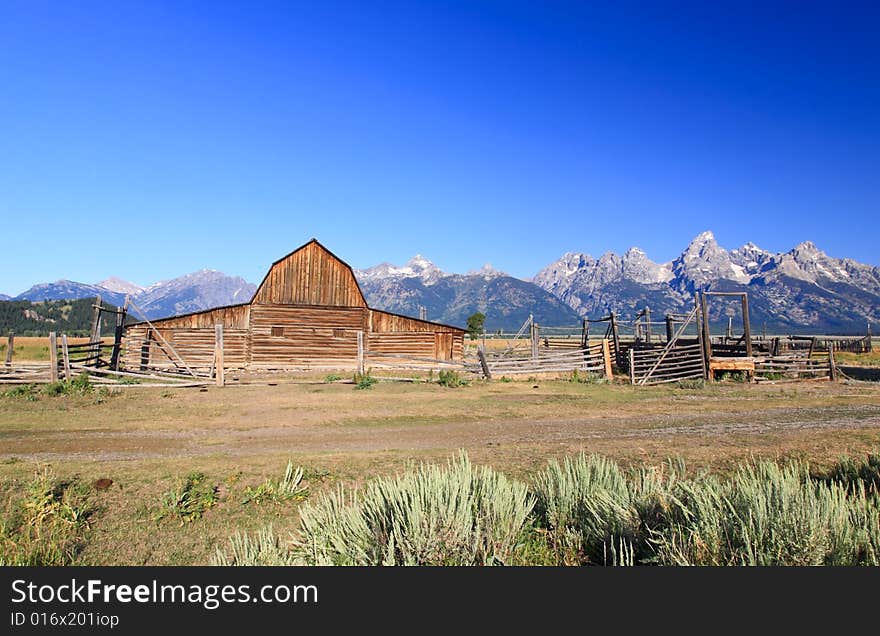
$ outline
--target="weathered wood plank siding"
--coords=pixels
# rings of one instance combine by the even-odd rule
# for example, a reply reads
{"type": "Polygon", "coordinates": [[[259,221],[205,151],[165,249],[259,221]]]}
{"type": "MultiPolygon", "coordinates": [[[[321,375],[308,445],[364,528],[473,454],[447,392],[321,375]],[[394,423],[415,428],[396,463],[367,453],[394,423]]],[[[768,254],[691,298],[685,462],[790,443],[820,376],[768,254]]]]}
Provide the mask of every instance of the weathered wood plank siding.
{"type": "Polygon", "coordinates": [[[369,320],[371,328],[368,345],[371,352],[378,354],[384,353],[397,354],[411,354],[418,357],[427,357],[442,360],[461,360],[463,356],[463,331],[457,328],[371,309],[369,320]]]}
{"type": "Polygon", "coordinates": [[[317,242],[311,242],[303,247],[273,264],[254,296],[253,302],[261,304],[276,304],[366,307],[366,303],[351,268],[336,257],[317,242]]]}
{"type": "MultiPolygon", "coordinates": [[[[242,368],[246,366],[248,358],[249,336],[248,332],[250,305],[238,305],[152,321],[154,327],[177,352],[191,368],[210,368],[213,362],[216,324],[224,324],[224,361],[227,368],[242,368]]],[[[151,334],[149,348],[144,347],[149,332],[146,323],[140,323],[126,328],[123,336],[121,361],[125,368],[138,368],[145,363],[149,366],[174,366],[155,334],[151,334]]]]}
{"type": "Polygon", "coordinates": [[[250,365],[267,368],[302,367],[354,367],[357,362],[357,332],[364,329],[366,309],[358,307],[309,307],[256,304],[252,306],[250,331],[251,335],[250,365]]]}

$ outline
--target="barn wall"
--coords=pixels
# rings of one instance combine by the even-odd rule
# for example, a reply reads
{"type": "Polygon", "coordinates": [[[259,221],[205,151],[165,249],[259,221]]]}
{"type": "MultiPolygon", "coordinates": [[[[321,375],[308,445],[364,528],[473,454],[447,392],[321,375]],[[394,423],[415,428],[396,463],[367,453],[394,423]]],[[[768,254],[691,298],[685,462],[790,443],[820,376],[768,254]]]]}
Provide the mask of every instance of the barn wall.
{"type": "Polygon", "coordinates": [[[213,309],[186,315],[150,321],[156,328],[209,328],[213,329],[215,324],[223,324],[224,329],[247,329],[249,322],[250,304],[240,305],[213,309]]]}
{"type": "Polygon", "coordinates": [[[337,258],[316,242],[311,242],[273,265],[255,294],[253,302],[257,304],[283,304],[351,307],[366,307],[366,303],[351,268],[337,258]]]}
{"type": "MultiPolygon", "coordinates": [[[[213,326],[209,328],[170,328],[157,326],[157,330],[191,369],[207,369],[213,365],[215,342],[215,330],[213,326]]],[[[129,369],[139,369],[141,365],[161,367],[175,367],[174,363],[167,353],[163,344],[153,333],[149,341],[149,349],[144,348],[148,329],[144,326],[135,326],[127,330],[123,338],[123,348],[121,358],[122,365],[129,369]]],[[[223,340],[224,364],[225,368],[243,368],[247,365],[248,351],[248,331],[244,329],[224,329],[223,340]]]]}
{"type": "Polygon", "coordinates": [[[431,322],[384,312],[379,310],[371,309],[370,313],[371,331],[375,333],[418,332],[462,333],[462,330],[453,327],[431,322]]]}
{"type": "Polygon", "coordinates": [[[357,333],[365,328],[366,311],[361,307],[304,307],[254,304],[251,313],[251,333],[250,364],[260,367],[310,366],[355,366],[357,362],[357,333]]]}

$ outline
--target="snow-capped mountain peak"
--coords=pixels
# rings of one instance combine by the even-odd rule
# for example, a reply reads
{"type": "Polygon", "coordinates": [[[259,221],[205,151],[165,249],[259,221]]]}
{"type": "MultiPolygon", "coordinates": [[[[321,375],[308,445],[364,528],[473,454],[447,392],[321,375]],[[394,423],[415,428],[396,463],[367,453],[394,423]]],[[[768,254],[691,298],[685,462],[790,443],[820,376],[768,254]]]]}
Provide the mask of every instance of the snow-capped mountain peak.
{"type": "Polygon", "coordinates": [[[404,265],[400,266],[385,262],[363,270],[356,270],[357,279],[368,280],[375,280],[401,278],[418,278],[428,285],[448,275],[424,256],[417,254],[404,265]]]}
{"type": "Polygon", "coordinates": [[[129,281],[124,280],[114,276],[112,276],[97,283],[95,285],[116,293],[134,295],[144,290],[143,287],[129,281]]]}
{"type": "Polygon", "coordinates": [[[466,274],[466,276],[479,276],[487,280],[499,277],[508,276],[508,274],[493,267],[490,263],[485,263],[480,269],[471,271],[466,274]]]}

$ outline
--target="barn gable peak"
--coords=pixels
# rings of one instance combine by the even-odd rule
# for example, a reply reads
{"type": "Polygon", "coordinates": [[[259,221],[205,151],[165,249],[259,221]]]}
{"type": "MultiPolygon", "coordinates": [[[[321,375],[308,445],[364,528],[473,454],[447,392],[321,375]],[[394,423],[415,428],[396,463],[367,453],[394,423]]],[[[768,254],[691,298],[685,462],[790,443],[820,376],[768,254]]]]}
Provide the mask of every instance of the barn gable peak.
{"type": "Polygon", "coordinates": [[[368,306],[351,267],[323,245],[314,237],[310,241],[273,263],[254,295],[252,302],[256,304],[281,304],[360,307],[368,306]]]}

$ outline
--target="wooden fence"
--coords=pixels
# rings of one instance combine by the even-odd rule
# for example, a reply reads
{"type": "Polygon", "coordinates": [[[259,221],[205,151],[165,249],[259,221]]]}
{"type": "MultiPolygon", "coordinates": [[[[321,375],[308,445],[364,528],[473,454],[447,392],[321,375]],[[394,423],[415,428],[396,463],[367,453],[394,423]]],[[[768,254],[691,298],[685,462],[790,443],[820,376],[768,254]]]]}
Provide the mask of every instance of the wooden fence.
{"type": "Polygon", "coordinates": [[[701,344],[690,344],[661,349],[648,349],[638,350],[631,347],[628,352],[630,380],[632,384],[647,385],[675,382],[690,379],[705,378],[705,363],[701,344]]]}
{"type": "Polygon", "coordinates": [[[531,375],[543,373],[559,373],[576,371],[611,378],[613,375],[608,340],[603,340],[588,347],[561,351],[555,350],[539,349],[531,355],[506,355],[478,350],[478,360],[467,360],[464,366],[467,371],[489,378],[518,375],[531,375]]]}
{"type": "Polygon", "coordinates": [[[793,381],[815,379],[826,379],[833,380],[835,375],[835,365],[832,352],[827,355],[820,356],[784,355],[755,359],[754,379],[759,382],[774,381],[793,381]]]}

